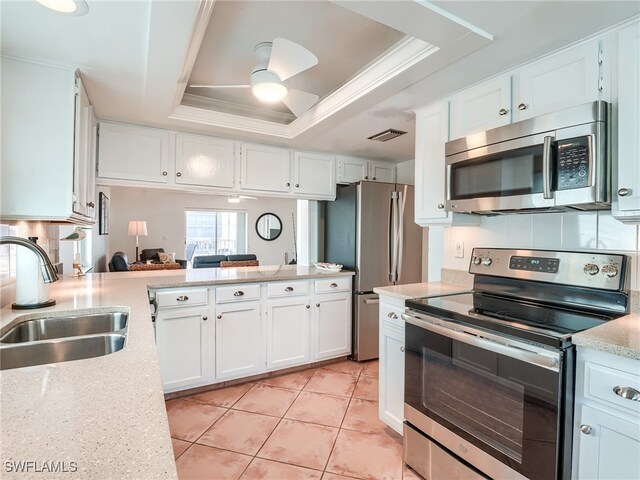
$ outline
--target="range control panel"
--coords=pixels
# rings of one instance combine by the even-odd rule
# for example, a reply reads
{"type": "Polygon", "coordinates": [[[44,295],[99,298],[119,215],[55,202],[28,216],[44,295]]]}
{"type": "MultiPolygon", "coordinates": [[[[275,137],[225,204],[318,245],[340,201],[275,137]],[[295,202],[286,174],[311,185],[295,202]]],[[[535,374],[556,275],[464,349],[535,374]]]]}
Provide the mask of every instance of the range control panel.
{"type": "Polygon", "coordinates": [[[476,274],[541,281],[560,284],[615,290],[627,288],[627,273],[631,258],[625,255],[578,252],[561,252],[534,250],[482,248],[474,248],[471,259],[469,273],[476,274]]]}
{"type": "Polygon", "coordinates": [[[556,185],[556,190],[566,190],[587,187],[589,186],[589,175],[591,159],[591,136],[584,136],[555,142],[557,155],[556,156],[556,164],[557,168],[556,185]]]}

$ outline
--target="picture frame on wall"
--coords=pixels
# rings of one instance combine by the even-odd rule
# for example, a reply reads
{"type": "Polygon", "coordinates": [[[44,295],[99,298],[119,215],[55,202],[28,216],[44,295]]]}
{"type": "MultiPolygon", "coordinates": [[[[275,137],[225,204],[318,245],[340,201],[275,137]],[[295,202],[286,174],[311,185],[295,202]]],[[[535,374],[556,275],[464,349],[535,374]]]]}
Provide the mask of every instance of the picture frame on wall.
{"type": "Polygon", "coordinates": [[[99,235],[109,235],[109,199],[104,193],[100,192],[99,195],[99,235]]]}

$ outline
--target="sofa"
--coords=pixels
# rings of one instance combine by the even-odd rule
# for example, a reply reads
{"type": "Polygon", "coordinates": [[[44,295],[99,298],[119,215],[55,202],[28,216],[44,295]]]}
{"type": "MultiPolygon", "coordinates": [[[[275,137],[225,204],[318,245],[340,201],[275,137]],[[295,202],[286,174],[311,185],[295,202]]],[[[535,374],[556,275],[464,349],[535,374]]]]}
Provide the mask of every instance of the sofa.
{"type": "Polygon", "coordinates": [[[197,256],[193,258],[193,268],[221,268],[221,262],[252,261],[257,261],[257,256],[253,254],[236,254],[234,255],[211,255],[197,256]]]}
{"type": "MultiPolygon", "coordinates": [[[[159,253],[165,253],[164,248],[155,248],[151,249],[143,249],[140,254],[140,261],[147,264],[147,261],[151,261],[153,263],[161,263],[159,257],[159,253]]],[[[176,259],[175,262],[179,264],[182,269],[187,268],[187,260],[176,259]]]]}

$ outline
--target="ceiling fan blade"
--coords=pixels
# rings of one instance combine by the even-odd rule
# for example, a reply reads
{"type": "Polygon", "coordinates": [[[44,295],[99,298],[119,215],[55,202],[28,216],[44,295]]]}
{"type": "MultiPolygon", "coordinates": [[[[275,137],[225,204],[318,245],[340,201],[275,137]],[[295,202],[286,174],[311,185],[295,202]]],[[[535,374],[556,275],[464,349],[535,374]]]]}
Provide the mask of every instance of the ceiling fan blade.
{"type": "Polygon", "coordinates": [[[270,60],[269,59],[268,70],[274,73],[283,81],[295,75],[312,67],[318,63],[317,57],[310,51],[298,44],[289,40],[282,38],[277,38],[273,40],[270,60]]]}
{"type": "Polygon", "coordinates": [[[191,84],[193,85],[189,85],[189,87],[194,88],[250,88],[251,86],[252,85],[244,84],[239,84],[217,85],[209,85],[191,84]]]}
{"type": "Polygon", "coordinates": [[[287,95],[282,101],[293,113],[297,117],[301,116],[307,111],[319,100],[319,96],[314,94],[294,89],[289,89],[287,95]]]}

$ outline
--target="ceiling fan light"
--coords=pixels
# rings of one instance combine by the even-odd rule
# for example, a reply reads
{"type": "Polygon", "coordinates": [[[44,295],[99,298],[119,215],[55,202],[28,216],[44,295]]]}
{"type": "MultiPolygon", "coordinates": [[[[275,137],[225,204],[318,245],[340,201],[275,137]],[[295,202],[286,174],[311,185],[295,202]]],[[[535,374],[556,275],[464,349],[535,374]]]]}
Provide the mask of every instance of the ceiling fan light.
{"type": "Polygon", "coordinates": [[[233,203],[235,204],[240,203],[240,198],[239,196],[231,195],[227,198],[228,203],[233,203]]]}
{"type": "Polygon", "coordinates": [[[74,15],[79,16],[86,14],[88,11],[88,6],[84,0],[37,0],[37,2],[46,7],[57,12],[61,13],[74,15]]]}
{"type": "Polygon", "coordinates": [[[252,86],[252,90],[255,96],[260,100],[266,103],[273,103],[281,101],[287,95],[287,88],[280,83],[270,82],[261,82],[263,83],[258,83],[252,86]]]}

